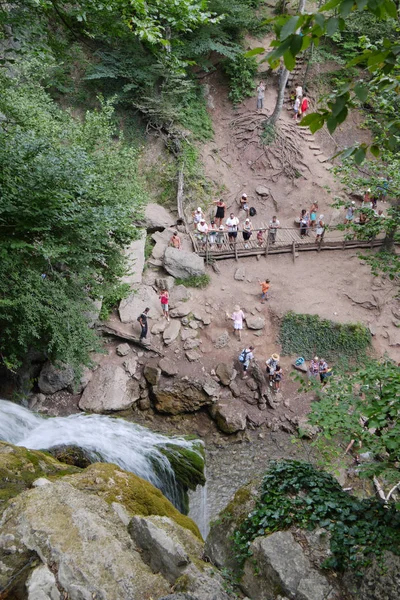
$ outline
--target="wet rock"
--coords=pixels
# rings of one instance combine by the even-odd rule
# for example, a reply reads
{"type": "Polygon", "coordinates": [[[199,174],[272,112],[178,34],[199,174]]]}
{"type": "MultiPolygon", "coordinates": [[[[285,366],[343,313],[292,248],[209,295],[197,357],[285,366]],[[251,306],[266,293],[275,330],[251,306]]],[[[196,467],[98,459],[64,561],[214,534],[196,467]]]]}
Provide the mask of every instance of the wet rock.
{"type": "Polygon", "coordinates": [[[205,270],[204,259],[194,253],[184,251],[176,249],[177,248],[168,247],[165,252],[163,262],[164,267],[168,273],[174,277],[183,279],[194,276],[200,276],[205,274],[205,270]]]}
{"type": "Polygon", "coordinates": [[[119,345],[118,345],[116,349],[116,353],[120,356],[125,356],[130,353],[131,349],[128,343],[124,343],[119,345]]]}
{"type": "Polygon", "coordinates": [[[73,445],[60,445],[51,448],[47,451],[59,461],[65,464],[72,465],[81,468],[85,468],[94,462],[90,457],[88,453],[83,449],[77,446],[73,445]]]}
{"type": "Polygon", "coordinates": [[[65,364],[58,367],[54,366],[51,362],[47,361],[43,367],[40,373],[38,384],[40,391],[45,394],[52,394],[66,388],[72,384],[74,380],[74,373],[73,368],[65,364]]]}
{"type": "Polygon", "coordinates": [[[166,358],[162,358],[159,363],[159,367],[164,375],[170,376],[174,376],[177,375],[178,371],[178,367],[176,363],[166,358]]]}
{"type": "Polygon", "coordinates": [[[234,279],[240,281],[244,281],[246,277],[246,271],[245,267],[238,267],[240,268],[236,269],[234,276],[234,279]]]}
{"type": "Polygon", "coordinates": [[[233,368],[233,364],[219,363],[215,369],[216,375],[219,379],[222,384],[228,387],[230,383],[233,378],[233,374],[234,369],[233,368]]]}
{"type": "Polygon", "coordinates": [[[212,416],[220,430],[226,433],[233,433],[244,430],[246,427],[246,410],[243,404],[238,400],[232,398],[225,400],[219,400],[212,408],[212,416]]]}
{"type": "Polygon", "coordinates": [[[177,320],[172,320],[168,325],[166,329],[164,330],[163,335],[163,340],[166,345],[170,345],[174,340],[176,340],[179,334],[181,327],[181,323],[177,320]]]}
{"type": "Polygon", "coordinates": [[[246,319],[247,328],[255,330],[260,330],[264,328],[265,324],[265,320],[263,317],[259,316],[247,316],[246,319]]]}
{"type": "Polygon", "coordinates": [[[118,411],[128,409],[140,396],[139,385],[137,381],[131,378],[122,367],[109,364],[107,364],[97,369],[88,385],[84,391],[79,402],[79,408],[82,410],[98,413],[118,411]]]}
{"type": "Polygon", "coordinates": [[[151,385],[157,385],[161,375],[161,369],[157,367],[146,365],[144,368],[143,374],[147,382],[151,385]]]}

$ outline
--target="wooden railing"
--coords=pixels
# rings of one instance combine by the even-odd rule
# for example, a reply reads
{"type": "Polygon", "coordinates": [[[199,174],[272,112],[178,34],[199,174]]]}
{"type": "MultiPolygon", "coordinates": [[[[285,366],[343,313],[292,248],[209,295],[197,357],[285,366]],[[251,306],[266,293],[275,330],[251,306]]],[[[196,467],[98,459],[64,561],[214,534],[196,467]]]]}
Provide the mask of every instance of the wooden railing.
{"type": "Polygon", "coordinates": [[[299,228],[287,228],[279,227],[274,238],[270,229],[264,228],[254,230],[249,240],[245,241],[243,237],[243,230],[238,230],[236,239],[229,239],[229,232],[225,231],[210,232],[206,235],[193,231],[189,232],[196,253],[206,258],[206,262],[230,258],[238,259],[245,256],[266,255],[292,252],[294,258],[297,251],[313,251],[359,248],[371,248],[383,245],[384,234],[368,240],[360,240],[350,236],[348,232],[332,227],[326,228],[320,239],[316,242],[316,231],[309,229],[306,236],[301,237],[299,228]],[[257,234],[259,230],[263,231],[263,241],[257,240],[257,234]]]}

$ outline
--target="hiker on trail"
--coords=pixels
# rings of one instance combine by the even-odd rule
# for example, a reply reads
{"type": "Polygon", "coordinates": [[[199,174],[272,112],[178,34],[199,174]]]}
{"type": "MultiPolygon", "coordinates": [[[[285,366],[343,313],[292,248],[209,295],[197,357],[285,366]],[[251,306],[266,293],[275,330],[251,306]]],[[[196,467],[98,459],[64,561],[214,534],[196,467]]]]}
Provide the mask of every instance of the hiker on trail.
{"type": "Polygon", "coordinates": [[[352,222],[354,220],[355,206],[355,201],[352,201],[350,205],[347,206],[345,218],[345,223],[343,224],[348,224],[352,222]]]}
{"type": "Polygon", "coordinates": [[[266,370],[270,384],[271,387],[272,385],[273,379],[276,369],[279,364],[280,356],[276,353],[274,353],[266,362],[266,370]]]}
{"type": "Polygon", "coordinates": [[[293,118],[297,121],[300,108],[301,101],[300,97],[296,97],[293,108],[294,112],[293,118]]]}
{"type": "Polygon", "coordinates": [[[272,385],[273,391],[277,392],[280,391],[280,387],[281,381],[283,377],[283,371],[280,365],[278,364],[277,363],[273,376],[272,381],[272,385]]]}
{"type": "Polygon", "coordinates": [[[261,293],[262,291],[261,298],[261,304],[264,304],[266,300],[268,300],[270,285],[270,281],[269,279],[265,279],[262,283],[259,279],[258,282],[261,287],[261,293]]]}
{"type": "Polygon", "coordinates": [[[253,228],[252,224],[249,218],[246,218],[245,222],[243,226],[243,238],[245,243],[244,247],[247,248],[249,247],[248,241],[249,241],[252,234],[253,228]]]}
{"type": "Polygon", "coordinates": [[[314,241],[318,242],[321,241],[322,237],[323,234],[325,229],[325,225],[323,219],[324,215],[319,215],[319,217],[316,230],[316,240],[314,241]]]}
{"type": "Polygon", "coordinates": [[[230,217],[226,220],[226,225],[228,229],[228,238],[231,243],[235,242],[237,237],[238,228],[239,222],[239,218],[235,217],[233,213],[230,213],[230,217]]]}
{"type": "Polygon", "coordinates": [[[314,202],[311,207],[310,212],[310,225],[311,229],[314,229],[315,225],[316,227],[317,219],[318,203],[314,202]]]}
{"type": "Polygon", "coordinates": [[[160,295],[159,297],[161,302],[161,305],[164,316],[167,320],[169,323],[169,293],[165,288],[160,295]]]}
{"type": "Polygon", "coordinates": [[[264,234],[263,230],[259,230],[257,234],[257,244],[260,248],[261,247],[264,245],[264,234]]]}
{"type": "Polygon", "coordinates": [[[259,84],[256,89],[257,95],[257,111],[260,110],[260,112],[263,108],[263,105],[265,93],[265,85],[263,81],[260,81],[259,84]]]}
{"type": "Polygon", "coordinates": [[[225,217],[226,204],[224,203],[223,199],[218,199],[220,200],[214,201],[214,204],[216,204],[217,208],[215,216],[215,219],[218,227],[222,225],[222,221],[225,217]]]}
{"type": "Polygon", "coordinates": [[[197,236],[204,250],[206,243],[207,240],[208,226],[205,221],[204,217],[203,216],[197,226],[197,230],[198,232],[197,236]]]}
{"type": "Polygon", "coordinates": [[[170,246],[171,246],[179,250],[183,249],[182,248],[181,240],[179,236],[177,231],[174,231],[172,236],[170,239],[170,246]]]}
{"type": "Polygon", "coordinates": [[[241,332],[243,328],[243,320],[245,316],[239,305],[235,305],[234,307],[234,311],[231,315],[227,314],[228,318],[233,319],[234,334],[236,331],[236,335],[239,341],[241,341],[241,332]]]}
{"type": "Polygon", "coordinates": [[[309,213],[304,209],[303,209],[300,216],[300,237],[303,238],[307,235],[308,235],[309,217],[309,213]]]}
{"type": "Polygon", "coordinates": [[[275,214],[269,224],[269,237],[272,244],[275,244],[276,240],[277,229],[280,228],[280,223],[275,214]]]}
{"type": "Polygon", "coordinates": [[[222,225],[220,225],[218,229],[218,234],[217,232],[216,239],[217,247],[219,250],[222,249],[222,246],[224,242],[224,226],[222,225]]]}
{"type": "Polygon", "coordinates": [[[194,228],[195,230],[203,217],[203,215],[201,207],[198,207],[194,213],[193,214],[193,218],[194,228]]]}
{"type": "Polygon", "coordinates": [[[239,356],[239,362],[242,363],[243,367],[243,375],[242,379],[246,379],[248,378],[247,373],[250,363],[250,361],[254,359],[254,355],[253,352],[254,348],[253,346],[249,346],[248,348],[243,349],[240,355],[239,356]]]}
{"type": "Polygon", "coordinates": [[[216,238],[218,230],[218,228],[214,220],[212,220],[210,226],[208,233],[209,238],[209,242],[212,247],[216,242],[216,238]]]}
{"type": "Polygon", "coordinates": [[[302,116],[305,116],[305,114],[307,111],[309,107],[309,102],[308,98],[304,95],[301,102],[300,111],[299,111],[302,116]]]}
{"type": "Polygon", "coordinates": [[[303,95],[303,90],[302,86],[298,83],[296,83],[295,92],[296,99],[297,98],[301,98],[303,95]]]}
{"type": "Polygon", "coordinates": [[[310,379],[313,378],[317,378],[319,374],[319,360],[318,356],[314,356],[314,357],[310,362],[308,372],[308,376],[310,379]]]}
{"type": "Polygon", "coordinates": [[[249,208],[247,194],[245,193],[241,195],[240,202],[240,208],[246,212],[246,216],[248,216],[249,210],[249,208]]]}
{"type": "Polygon", "coordinates": [[[328,365],[325,359],[321,358],[319,361],[319,370],[320,382],[325,386],[327,382],[327,377],[328,379],[330,372],[331,374],[331,369],[329,369],[328,365]]]}
{"type": "Polygon", "coordinates": [[[147,337],[148,329],[147,318],[148,320],[148,315],[150,308],[145,308],[144,310],[137,319],[141,326],[141,328],[140,341],[141,341],[147,337]]]}

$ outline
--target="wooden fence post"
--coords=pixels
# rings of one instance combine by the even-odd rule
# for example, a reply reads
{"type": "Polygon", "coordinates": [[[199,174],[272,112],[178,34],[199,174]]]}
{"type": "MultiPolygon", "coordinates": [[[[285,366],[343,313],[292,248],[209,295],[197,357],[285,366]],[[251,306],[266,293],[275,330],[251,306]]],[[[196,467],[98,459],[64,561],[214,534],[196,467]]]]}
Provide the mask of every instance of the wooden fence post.
{"type": "Polygon", "coordinates": [[[295,253],[296,255],[296,245],[295,241],[293,241],[292,246],[292,252],[293,258],[293,262],[295,262],[295,257],[296,259],[295,253]]]}
{"type": "Polygon", "coordinates": [[[317,252],[320,252],[321,248],[321,246],[324,236],[326,228],[324,226],[324,229],[321,236],[321,239],[320,239],[318,247],[317,252]]]}
{"type": "Polygon", "coordinates": [[[207,267],[209,263],[209,242],[208,233],[206,233],[206,263],[207,267]]]}
{"type": "Polygon", "coordinates": [[[268,229],[267,232],[267,238],[265,254],[266,258],[268,255],[269,249],[270,237],[270,233],[268,229]]]}

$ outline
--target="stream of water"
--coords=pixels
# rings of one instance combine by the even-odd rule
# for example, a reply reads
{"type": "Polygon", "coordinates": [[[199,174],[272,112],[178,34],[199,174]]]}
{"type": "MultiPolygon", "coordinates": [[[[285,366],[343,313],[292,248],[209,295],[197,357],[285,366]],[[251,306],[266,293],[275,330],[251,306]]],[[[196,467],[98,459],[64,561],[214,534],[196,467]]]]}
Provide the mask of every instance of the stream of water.
{"type": "MultiPolygon", "coordinates": [[[[71,445],[78,446],[86,451],[93,460],[112,463],[145,479],[161,490],[174,505],[179,508],[179,497],[174,472],[167,457],[160,451],[172,442],[175,445],[197,451],[194,442],[180,437],[167,437],[153,432],[141,426],[123,419],[104,415],[87,414],[76,414],[66,417],[44,417],[34,413],[21,406],[5,400],[0,400],[0,440],[30,449],[47,450],[60,445],[71,445]],[[157,464],[156,471],[153,464],[157,464]]],[[[204,530],[204,524],[198,521],[199,528],[204,530]]],[[[199,509],[199,515],[203,514],[205,510],[199,509]]]]}

